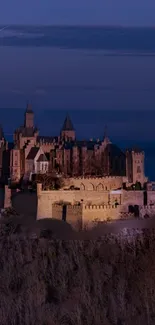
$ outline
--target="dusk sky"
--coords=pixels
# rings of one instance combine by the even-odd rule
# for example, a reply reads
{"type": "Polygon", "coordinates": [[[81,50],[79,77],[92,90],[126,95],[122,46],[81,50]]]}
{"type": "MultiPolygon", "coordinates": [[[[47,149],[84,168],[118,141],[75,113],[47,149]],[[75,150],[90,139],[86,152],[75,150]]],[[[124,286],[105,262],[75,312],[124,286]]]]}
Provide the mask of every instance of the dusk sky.
{"type": "Polygon", "coordinates": [[[29,0],[25,1],[17,0],[1,0],[0,5],[0,23],[3,24],[94,24],[127,25],[155,25],[155,1],[153,0],[88,0],[80,0],[76,1],[72,0],[29,0]]]}

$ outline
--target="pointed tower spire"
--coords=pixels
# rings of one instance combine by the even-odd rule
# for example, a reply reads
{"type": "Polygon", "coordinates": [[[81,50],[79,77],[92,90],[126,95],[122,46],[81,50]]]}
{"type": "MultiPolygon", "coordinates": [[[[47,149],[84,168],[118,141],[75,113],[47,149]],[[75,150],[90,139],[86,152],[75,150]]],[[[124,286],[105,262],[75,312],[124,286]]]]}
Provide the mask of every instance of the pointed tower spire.
{"type": "Polygon", "coordinates": [[[25,114],[25,119],[24,126],[28,128],[33,128],[34,126],[34,113],[32,109],[32,106],[30,102],[27,102],[27,104],[25,114]]]}
{"type": "Polygon", "coordinates": [[[0,124],[0,139],[1,141],[4,137],[4,134],[2,126],[0,124]]]}
{"type": "Polygon", "coordinates": [[[27,100],[26,113],[33,113],[32,106],[32,104],[28,101],[27,100]]]}
{"type": "Polygon", "coordinates": [[[61,130],[61,137],[66,141],[75,141],[75,132],[72,121],[71,120],[69,114],[67,114],[65,120],[63,124],[63,126],[61,130]]]}
{"type": "Polygon", "coordinates": [[[72,122],[68,113],[67,113],[62,129],[62,131],[74,131],[74,128],[72,122]]]}
{"type": "Polygon", "coordinates": [[[111,143],[111,142],[107,134],[107,125],[105,125],[104,132],[104,144],[106,145],[110,143],[111,143]]]}

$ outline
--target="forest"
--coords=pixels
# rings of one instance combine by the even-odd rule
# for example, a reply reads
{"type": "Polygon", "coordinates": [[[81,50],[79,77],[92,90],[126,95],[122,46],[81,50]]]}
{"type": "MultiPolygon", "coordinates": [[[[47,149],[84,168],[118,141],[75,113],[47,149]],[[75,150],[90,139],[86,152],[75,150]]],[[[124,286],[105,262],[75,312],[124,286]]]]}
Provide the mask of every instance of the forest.
{"type": "MultiPolygon", "coordinates": [[[[130,240],[124,240],[122,236],[106,234],[99,238],[86,240],[72,237],[64,239],[56,238],[55,231],[47,228],[46,222],[42,228],[30,230],[12,218],[7,218],[0,223],[0,325],[7,325],[112,325],[155,325],[155,231],[151,229],[145,229],[130,240]]],[[[61,230],[66,231],[66,227],[61,230]]]]}

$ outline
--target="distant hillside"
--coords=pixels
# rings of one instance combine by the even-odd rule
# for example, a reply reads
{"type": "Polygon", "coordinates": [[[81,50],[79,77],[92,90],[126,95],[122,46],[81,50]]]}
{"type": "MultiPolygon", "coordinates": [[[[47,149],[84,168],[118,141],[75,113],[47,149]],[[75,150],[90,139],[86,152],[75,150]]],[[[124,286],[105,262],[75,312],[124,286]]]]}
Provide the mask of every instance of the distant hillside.
{"type": "Polygon", "coordinates": [[[97,240],[62,240],[54,239],[54,232],[58,231],[59,227],[46,231],[46,223],[38,233],[35,229],[30,233],[19,223],[19,219],[14,220],[9,218],[5,223],[1,223],[0,230],[0,291],[1,295],[0,304],[0,325],[7,325],[96,325],[155,325],[155,231],[146,231],[131,242],[126,243],[116,238],[109,235],[97,240]]]}

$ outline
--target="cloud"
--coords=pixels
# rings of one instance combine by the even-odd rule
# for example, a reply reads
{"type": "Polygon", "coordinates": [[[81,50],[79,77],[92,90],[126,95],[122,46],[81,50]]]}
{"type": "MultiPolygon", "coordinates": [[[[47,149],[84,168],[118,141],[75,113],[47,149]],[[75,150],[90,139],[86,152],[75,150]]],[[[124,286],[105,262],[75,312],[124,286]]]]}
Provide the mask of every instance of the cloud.
{"type": "Polygon", "coordinates": [[[10,92],[13,94],[21,95],[25,93],[21,90],[19,89],[12,89],[10,92]]]}
{"type": "Polygon", "coordinates": [[[36,89],[34,93],[37,95],[39,95],[43,96],[47,94],[47,91],[44,89],[36,89]]]}

